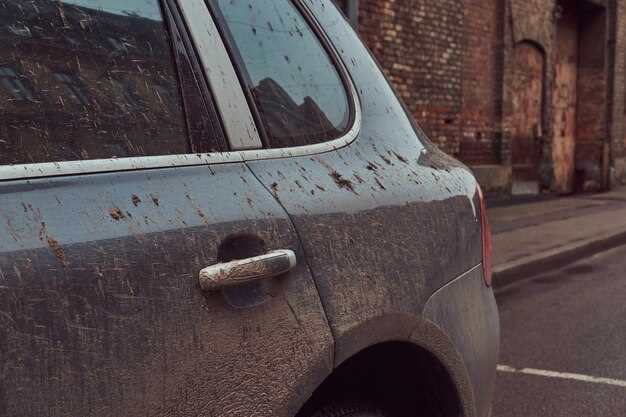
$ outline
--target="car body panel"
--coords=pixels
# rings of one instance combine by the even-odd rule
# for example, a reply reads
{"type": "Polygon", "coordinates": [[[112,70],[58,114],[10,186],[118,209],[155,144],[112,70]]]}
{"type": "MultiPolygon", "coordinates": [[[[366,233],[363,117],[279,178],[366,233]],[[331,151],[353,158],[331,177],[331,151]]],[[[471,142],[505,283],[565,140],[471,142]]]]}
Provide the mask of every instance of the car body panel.
{"type": "Polygon", "coordinates": [[[497,314],[492,293],[482,279],[482,248],[479,198],[476,181],[469,169],[438,150],[412,121],[375,62],[339,12],[326,1],[307,1],[344,63],[358,91],[362,115],[360,130],[355,141],[340,149],[315,155],[245,163],[276,197],[290,215],[300,236],[320,292],[336,343],[335,366],[370,346],[391,341],[407,341],[431,351],[444,365],[455,382],[466,416],[486,416],[491,399],[498,345],[497,314]],[[467,317],[462,314],[468,306],[484,302],[484,306],[473,307],[474,315],[467,317]],[[469,273],[473,279],[454,280],[469,273]],[[466,339],[478,325],[474,339],[466,339]]]}
{"type": "Polygon", "coordinates": [[[332,338],[297,236],[286,214],[242,163],[220,165],[0,182],[0,365],[1,373],[0,408],[5,416],[105,416],[186,415],[253,416],[291,415],[332,368],[332,338]],[[198,286],[198,271],[218,261],[218,246],[227,238],[247,233],[262,238],[271,249],[293,249],[299,264],[285,276],[269,281],[265,285],[229,290],[228,299],[221,292],[202,292],[198,286]]]}
{"type": "Polygon", "coordinates": [[[336,8],[327,6],[325,1],[309,1],[309,5],[339,52],[359,92],[363,117],[360,133],[354,143],[335,151],[307,157],[246,162],[263,184],[274,193],[291,217],[301,238],[337,343],[337,358],[343,358],[342,349],[353,353],[364,346],[345,347],[341,335],[349,333],[351,328],[380,315],[399,314],[421,315],[425,302],[435,291],[481,262],[481,230],[476,182],[470,171],[461,164],[437,150],[418,134],[378,67],[336,8]]]}
{"type": "Polygon", "coordinates": [[[480,209],[475,179],[465,166],[436,149],[410,118],[365,47],[330,0],[306,0],[306,4],[326,34],[352,80],[356,122],[345,135],[330,142],[288,149],[254,150],[227,153],[134,158],[3,167],[13,180],[0,182],[0,350],[3,389],[0,395],[0,408],[12,415],[192,415],[293,417],[335,367],[370,346],[390,341],[406,341],[430,351],[446,367],[457,389],[467,417],[485,417],[497,345],[497,323],[479,314],[495,314],[492,294],[478,276],[482,259],[480,209]],[[261,236],[269,249],[293,249],[298,259],[297,269],[267,285],[248,287],[223,294],[201,292],[196,281],[199,270],[217,262],[220,242],[242,234],[261,236]],[[480,333],[471,333],[473,325],[483,326],[480,333]],[[472,387],[478,381],[488,383],[485,388],[472,387]],[[50,178],[24,179],[31,174],[50,178]],[[484,342],[484,353],[474,350],[484,342]]]}
{"type": "Polygon", "coordinates": [[[491,403],[495,387],[495,372],[499,351],[499,316],[495,298],[491,289],[485,286],[482,266],[478,266],[436,292],[428,301],[424,310],[424,317],[434,323],[450,337],[456,348],[461,354],[463,362],[467,368],[471,383],[472,394],[474,399],[477,416],[489,416],[491,411],[491,403]]]}

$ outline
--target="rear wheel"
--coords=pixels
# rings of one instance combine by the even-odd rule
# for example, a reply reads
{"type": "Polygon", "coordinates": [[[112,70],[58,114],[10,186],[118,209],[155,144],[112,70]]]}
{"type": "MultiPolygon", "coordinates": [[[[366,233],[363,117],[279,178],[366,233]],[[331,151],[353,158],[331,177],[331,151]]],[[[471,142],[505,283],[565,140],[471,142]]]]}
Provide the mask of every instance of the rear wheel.
{"type": "Polygon", "coordinates": [[[390,417],[389,415],[378,408],[370,405],[357,403],[350,403],[346,404],[332,404],[324,407],[312,415],[312,417],[390,417]]]}

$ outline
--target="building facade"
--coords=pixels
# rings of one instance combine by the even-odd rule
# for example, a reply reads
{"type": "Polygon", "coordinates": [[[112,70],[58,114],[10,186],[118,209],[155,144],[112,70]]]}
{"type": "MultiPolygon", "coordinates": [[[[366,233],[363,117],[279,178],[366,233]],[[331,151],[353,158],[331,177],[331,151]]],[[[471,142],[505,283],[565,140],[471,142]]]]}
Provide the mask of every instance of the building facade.
{"type": "Polygon", "coordinates": [[[343,0],[338,2],[353,22],[416,119],[436,144],[471,167],[486,190],[491,193],[532,193],[548,191],[564,194],[607,189],[622,182],[625,176],[626,162],[624,151],[625,131],[626,0],[343,0]]]}

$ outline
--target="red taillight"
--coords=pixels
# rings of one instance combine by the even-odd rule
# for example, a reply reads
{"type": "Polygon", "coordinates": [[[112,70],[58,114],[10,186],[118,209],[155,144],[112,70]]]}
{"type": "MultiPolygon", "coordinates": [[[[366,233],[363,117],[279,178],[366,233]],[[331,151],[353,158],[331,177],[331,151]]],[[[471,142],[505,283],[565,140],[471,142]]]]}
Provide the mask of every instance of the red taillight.
{"type": "Polygon", "coordinates": [[[492,240],[491,231],[488,219],[485,198],[479,185],[477,191],[479,195],[480,203],[480,210],[482,241],[482,258],[485,282],[488,286],[492,285],[493,272],[492,257],[492,240]]]}

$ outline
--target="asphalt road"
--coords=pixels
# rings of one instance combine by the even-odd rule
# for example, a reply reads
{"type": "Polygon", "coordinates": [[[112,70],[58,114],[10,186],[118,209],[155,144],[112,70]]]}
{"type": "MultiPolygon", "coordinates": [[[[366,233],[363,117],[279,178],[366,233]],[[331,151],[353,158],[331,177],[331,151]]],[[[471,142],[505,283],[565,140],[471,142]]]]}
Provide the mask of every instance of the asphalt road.
{"type": "Polygon", "coordinates": [[[557,270],[538,275],[501,290],[496,295],[500,309],[502,334],[500,364],[513,369],[501,367],[498,376],[494,406],[493,417],[584,417],[626,416],[626,247],[620,247],[557,270]]]}

